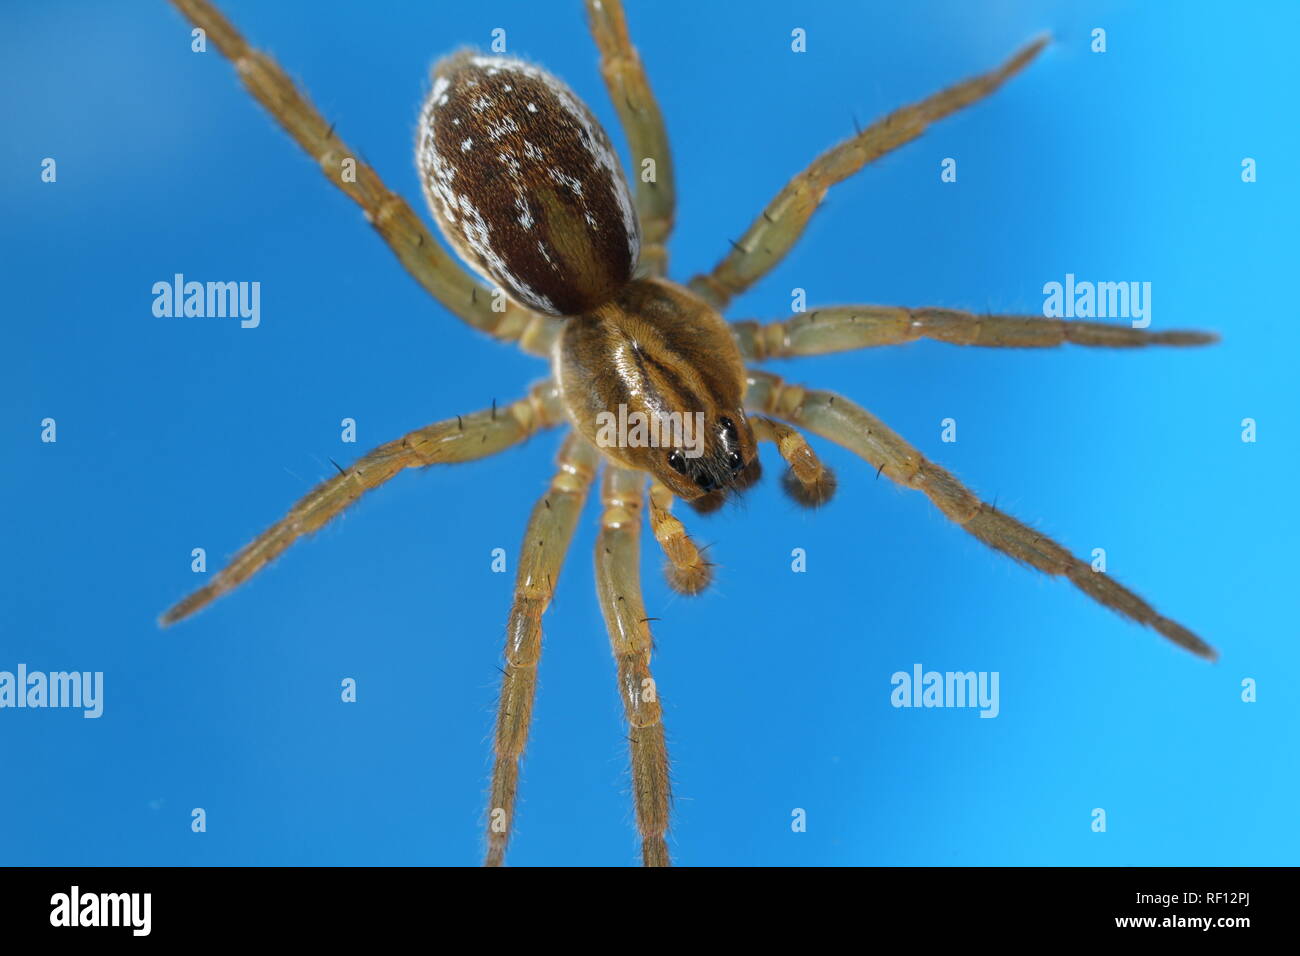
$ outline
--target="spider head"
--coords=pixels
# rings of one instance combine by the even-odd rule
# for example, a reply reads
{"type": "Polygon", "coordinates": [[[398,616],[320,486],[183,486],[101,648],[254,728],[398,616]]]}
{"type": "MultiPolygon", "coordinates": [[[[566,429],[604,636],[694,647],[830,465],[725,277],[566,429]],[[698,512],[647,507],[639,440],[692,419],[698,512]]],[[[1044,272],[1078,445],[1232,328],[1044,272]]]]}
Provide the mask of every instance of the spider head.
{"type": "Polygon", "coordinates": [[[613,462],[652,474],[678,497],[706,508],[757,479],[756,440],[742,404],[746,381],[742,359],[728,327],[719,314],[687,289],[663,279],[639,279],[628,283],[615,299],[585,315],[567,319],[557,344],[553,365],[571,421],[613,462]]]}

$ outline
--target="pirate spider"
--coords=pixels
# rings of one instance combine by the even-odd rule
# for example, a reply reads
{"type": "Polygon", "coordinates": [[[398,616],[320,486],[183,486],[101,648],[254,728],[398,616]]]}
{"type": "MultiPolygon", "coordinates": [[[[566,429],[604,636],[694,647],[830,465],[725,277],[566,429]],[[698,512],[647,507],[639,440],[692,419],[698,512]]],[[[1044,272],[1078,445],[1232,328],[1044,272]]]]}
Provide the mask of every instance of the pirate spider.
{"type": "Polygon", "coordinates": [[[639,178],[631,195],[607,136],[580,100],[554,76],[524,61],[463,51],[436,63],[417,131],[416,160],[429,206],[446,240],[493,289],[483,288],[441,248],[409,205],[356,156],[272,59],[254,49],[207,0],[172,0],[234,65],[243,83],[343,193],[353,199],[412,276],[441,304],[472,327],[551,361],[551,377],[511,404],[435,423],[379,447],[310,492],[208,583],[163,614],[162,625],[176,623],[247,580],[291,545],[406,468],[483,459],[522,442],[539,429],[570,425],[549,490],[534,507],[524,537],[506,637],[487,821],[487,865],[502,865],[513,822],[520,765],[531,723],[542,622],[584,501],[601,468],[602,515],[595,556],[596,590],[617,665],[617,683],[629,729],[632,788],[644,865],[668,866],[669,774],[660,703],[650,669],[652,639],[638,576],[642,511],[664,553],[668,581],[679,593],[697,594],[710,584],[711,566],[672,511],[676,497],[707,513],[760,478],[757,444],[770,441],[786,464],[783,487],[799,503],[815,507],[829,500],[837,484],[796,426],[844,446],[891,480],[924,493],[948,517],[990,547],[1047,574],[1064,576],[1089,597],[1202,657],[1213,659],[1213,648],[1108,576],[979,498],[861,407],[841,396],[796,385],[747,364],[770,358],[812,355],[930,339],[956,344],[995,347],[1199,345],[1216,341],[1208,333],[1145,330],[1093,322],[871,305],[822,308],[768,324],[725,321],[720,314],[732,297],[754,285],[790,251],[830,187],[921,135],[929,125],[988,96],[1033,59],[1047,40],[1033,42],[998,67],[880,119],[817,158],[782,189],[711,272],[679,286],[665,278],[676,192],[666,130],[617,0],[585,0],[603,76],[635,157],[654,164],[655,176],[639,178]],[[621,405],[654,420],[704,423],[690,448],[679,428],[667,444],[610,439],[604,418],[621,405]]]}

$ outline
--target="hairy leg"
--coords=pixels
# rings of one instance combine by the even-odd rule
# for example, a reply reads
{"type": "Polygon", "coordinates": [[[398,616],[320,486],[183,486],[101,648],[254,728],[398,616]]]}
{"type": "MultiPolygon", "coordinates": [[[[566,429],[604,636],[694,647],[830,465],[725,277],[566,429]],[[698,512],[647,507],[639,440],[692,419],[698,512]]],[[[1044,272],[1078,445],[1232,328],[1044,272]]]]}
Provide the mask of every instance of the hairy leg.
{"type": "Polygon", "coordinates": [[[488,845],[485,864],[489,866],[502,866],[513,823],[520,765],[529,734],[542,639],[541,617],[550,603],[571,538],[599,462],[598,453],[577,432],[570,432],[557,459],[559,467],[546,494],[534,507],[522,543],[514,597],[506,632],[505,660],[494,739],[494,759],[487,826],[488,845]]]}
{"type": "Polygon", "coordinates": [[[1210,344],[1219,340],[1217,334],[1197,331],[1152,331],[1114,324],[1026,315],[980,315],[958,310],[863,305],[822,308],[766,324],[753,321],[732,322],[732,329],[744,357],[749,360],[825,354],[869,347],[900,344],[927,338],[952,344],[988,347],[1042,348],[1073,344],[1087,346],[1126,348],[1158,345],[1183,346],[1210,344]]]}
{"type": "Polygon", "coordinates": [[[518,341],[526,351],[545,356],[559,328],[558,320],[537,314],[505,299],[505,311],[493,311],[493,294],[478,285],[433,238],[405,199],[390,191],[375,172],[335,132],[272,57],[250,47],[233,25],[207,0],[172,0],[175,6],[210,39],[235,68],[246,88],[319,166],[327,179],[361,207],[367,218],[409,272],[438,302],[470,325],[505,341],[518,341]],[[344,160],[352,160],[354,176],[344,177],[344,160]]]}
{"type": "Polygon", "coordinates": [[[789,467],[783,479],[784,491],[799,503],[809,507],[816,507],[826,503],[833,495],[837,485],[834,471],[823,464],[802,435],[789,425],[759,416],[751,416],[750,422],[757,440],[773,442],[789,467]]]}
{"type": "Polygon", "coordinates": [[[290,513],[241,550],[210,582],[182,600],[161,616],[160,625],[167,626],[189,616],[240,585],[280,555],[298,539],[319,529],[368,491],[379,486],[404,469],[434,464],[464,462],[488,457],[523,441],[539,428],[554,426],[566,420],[556,387],[550,380],[533,387],[529,396],[503,408],[494,408],[432,424],[372,450],[339,474],[318,485],[291,508],[290,513]]]}
{"type": "Polygon", "coordinates": [[[867,164],[920,136],[931,124],[988,96],[1035,57],[1048,41],[1044,38],[1029,44],[996,70],[967,80],[915,104],[897,110],[819,156],[780,191],[710,274],[697,276],[690,281],[690,287],[721,311],[730,299],[750,287],[779,263],[795,244],[829,188],[855,174],[867,164]]]}
{"type": "Polygon", "coordinates": [[[674,495],[668,488],[656,480],[652,480],[650,488],[650,520],[652,531],[667,559],[665,573],[670,586],[679,593],[690,595],[701,593],[711,582],[713,565],[704,559],[699,549],[686,531],[682,523],[672,512],[674,495]]]}
{"type": "Polygon", "coordinates": [[[605,470],[601,494],[604,509],[596,549],[596,590],[617,666],[617,683],[628,723],[633,797],[644,866],[671,866],[665,840],[671,805],[669,766],[659,697],[650,669],[652,638],[641,592],[639,559],[643,474],[611,466],[605,470]]]}
{"type": "Polygon", "coordinates": [[[944,514],[987,545],[1048,574],[1064,576],[1089,597],[1136,622],[1152,628],[1175,643],[1204,658],[1215,659],[1216,652],[1200,638],[1175,621],[1161,616],[1149,604],[1105,573],[1096,572],[1052,540],[980,500],[952,475],[932,462],[868,412],[842,396],[783,383],[779,376],[751,370],[747,403],[759,411],[790,421],[845,447],[867,460],[896,483],[924,492],[944,514]]]}
{"type": "Polygon", "coordinates": [[[621,0],[586,0],[590,28],[601,55],[601,70],[628,139],[633,163],[631,174],[635,181],[635,200],[642,231],[641,267],[648,275],[663,276],[667,274],[667,241],[673,226],[675,211],[675,181],[670,147],[662,116],[637,53],[630,40],[621,0]],[[653,160],[653,179],[646,182],[645,160],[653,160]]]}

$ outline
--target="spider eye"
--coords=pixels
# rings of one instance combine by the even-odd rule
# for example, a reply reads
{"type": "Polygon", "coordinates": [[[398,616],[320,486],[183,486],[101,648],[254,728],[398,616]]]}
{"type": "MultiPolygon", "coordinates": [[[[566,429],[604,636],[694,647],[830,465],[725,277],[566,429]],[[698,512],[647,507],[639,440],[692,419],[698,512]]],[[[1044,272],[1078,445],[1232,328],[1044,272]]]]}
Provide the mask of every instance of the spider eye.
{"type": "Polygon", "coordinates": [[[733,472],[741,470],[744,466],[743,458],[738,452],[732,452],[728,457],[729,464],[733,472]]]}
{"type": "Polygon", "coordinates": [[[685,460],[683,455],[680,450],[675,450],[668,455],[667,460],[669,465],[680,474],[685,474],[686,470],[685,460]]]}
{"type": "Polygon", "coordinates": [[[738,439],[738,433],[733,420],[727,417],[723,417],[719,419],[719,423],[724,431],[733,441],[738,439]]]}

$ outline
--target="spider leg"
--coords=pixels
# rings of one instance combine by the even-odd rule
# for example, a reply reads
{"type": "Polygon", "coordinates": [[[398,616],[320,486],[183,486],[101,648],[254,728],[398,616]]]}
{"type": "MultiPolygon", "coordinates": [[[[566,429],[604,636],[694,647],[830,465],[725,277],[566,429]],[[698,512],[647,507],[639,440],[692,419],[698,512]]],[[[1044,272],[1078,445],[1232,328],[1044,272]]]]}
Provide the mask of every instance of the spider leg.
{"type": "Polygon", "coordinates": [[[997,69],[960,83],[919,102],[894,111],[816,158],[811,165],[792,179],[776,196],[711,273],[694,277],[688,285],[720,311],[733,296],[745,291],[780,262],[797,241],[828,189],[887,153],[921,136],[929,125],[994,93],[1002,83],[1029,63],[1048,42],[1044,37],[1023,48],[997,69]]]}
{"type": "Polygon", "coordinates": [[[494,763],[489,804],[487,866],[502,866],[513,823],[520,765],[529,733],[542,640],[541,618],[550,601],[579,516],[599,462],[598,454],[582,436],[570,431],[557,458],[559,468],[545,496],[534,506],[523,540],[513,600],[506,633],[505,660],[494,739],[494,763]]]}
{"type": "Polygon", "coordinates": [[[609,466],[602,481],[601,497],[604,510],[595,555],[597,593],[617,666],[617,681],[628,724],[634,803],[644,866],[671,866],[665,840],[671,805],[669,767],[659,697],[650,670],[652,638],[641,592],[639,562],[643,474],[609,466]]]}
{"type": "Polygon", "coordinates": [[[782,482],[785,491],[799,503],[809,507],[816,507],[826,503],[833,495],[837,484],[834,472],[822,463],[801,433],[788,425],[759,416],[750,416],[750,423],[757,440],[774,442],[789,467],[782,482]]]}
{"type": "Polygon", "coordinates": [[[922,338],[955,344],[985,347],[1044,348],[1070,344],[1102,347],[1125,348],[1159,345],[1184,346],[1210,344],[1219,340],[1217,334],[1197,331],[1152,331],[1121,325],[1027,315],[980,315],[958,310],[865,305],[822,308],[766,324],[753,321],[734,322],[731,327],[744,357],[751,360],[824,354],[869,347],[907,343],[922,338]]]}
{"type": "Polygon", "coordinates": [[[665,245],[672,229],[675,211],[675,183],[670,147],[662,116],[637,53],[629,37],[621,0],[586,0],[590,28],[600,53],[602,74],[627,136],[634,166],[632,173],[636,181],[635,200],[642,231],[641,270],[649,276],[667,275],[667,253],[665,245]],[[646,160],[653,160],[653,177],[647,182],[646,160]]]}
{"type": "Polygon", "coordinates": [[[678,518],[672,512],[674,494],[657,480],[652,480],[650,487],[650,522],[652,531],[667,559],[665,574],[670,586],[679,593],[690,595],[701,593],[711,582],[713,565],[706,561],[678,518]]]}
{"type": "Polygon", "coordinates": [[[933,463],[867,411],[839,395],[786,384],[776,375],[750,370],[747,402],[757,409],[798,424],[855,452],[897,483],[924,492],[944,514],[987,545],[1048,574],[1064,576],[1089,597],[1136,622],[1151,627],[1170,640],[1200,656],[1213,660],[1217,654],[1208,644],[1180,624],[1157,613],[1149,604],[1105,573],[1094,572],[1090,565],[1076,558],[1058,544],[979,499],[947,471],[933,463]]]}
{"type": "Polygon", "coordinates": [[[367,218],[410,274],[441,304],[471,326],[504,341],[517,341],[529,353],[546,355],[559,326],[557,319],[536,314],[504,298],[505,311],[493,311],[494,295],[478,285],[433,238],[405,199],[390,191],[377,174],[336,133],[272,57],[250,47],[233,25],[207,0],[171,0],[181,13],[202,30],[235,68],[246,88],[311,158],[315,160],[328,180],[361,207],[367,218]],[[345,159],[356,163],[344,170],[345,159]]]}
{"type": "Polygon", "coordinates": [[[406,468],[483,459],[520,443],[540,428],[553,426],[566,420],[555,384],[549,380],[533,387],[529,396],[503,408],[493,408],[432,424],[372,450],[340,473],[318,485],[291,508],[290,513],[246,546],[207,584],[177,603],[159,619],[164,627],[189,616],[240,585],[280,555],[300,537],[318,530],[369,490],[376,488],[406,468]]]}

